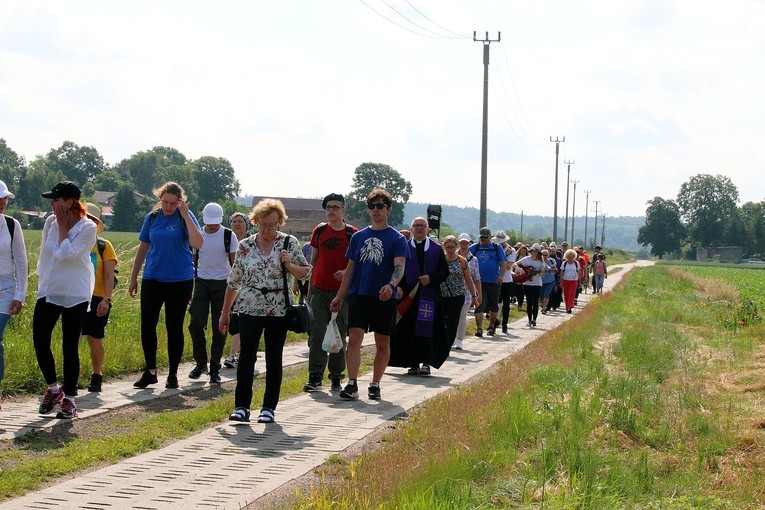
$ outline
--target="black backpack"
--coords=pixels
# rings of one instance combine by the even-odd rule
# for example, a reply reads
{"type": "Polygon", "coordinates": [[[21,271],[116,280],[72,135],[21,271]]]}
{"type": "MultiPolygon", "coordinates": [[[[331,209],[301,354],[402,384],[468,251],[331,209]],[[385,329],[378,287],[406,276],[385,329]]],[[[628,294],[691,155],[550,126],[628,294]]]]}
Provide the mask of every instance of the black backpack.
{"type": "MultiPolygon", "coordinates": [[[[224,233],[224,247],[225,253],[229,261],[229,265],[233,265],[229,257],[230,251],[232,234],[232,230],[224,226],[222,226],[224,233]]],[[[193,260],[195,271],[195,275],[196,277],[198,267],[199,255],[199,249],[193,249],[193,260]]]]}
{"type": "MultiPolygon", "coordinates": [[[[97,237],[97,247],[99,255],[103,265],[104,259],[104,252],[106,245],[106,240],[101,237],[97,237]]],[[[113,285],[115,289],[118,284],[117,274],[119,271],[115,266],[114,271],[114,283],[113,285]]]]}

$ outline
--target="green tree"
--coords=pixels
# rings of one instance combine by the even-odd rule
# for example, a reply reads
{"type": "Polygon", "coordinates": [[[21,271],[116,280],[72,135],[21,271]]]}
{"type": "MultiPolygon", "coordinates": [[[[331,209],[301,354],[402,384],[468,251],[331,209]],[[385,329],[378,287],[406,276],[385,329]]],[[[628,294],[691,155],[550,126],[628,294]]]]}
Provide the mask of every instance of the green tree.
{"type": "Polygon", "coordinates": [[[189,161],[180,151],[172,148],[159,146],[147,151],[141,151],[119,162],[115,167],[120,179],[126,182],[132,182],[136,190],[143,195],[150,196],[155,188],[169,180],[177,180],[189,192],[189,187],[196,189],[196,186],[184,181],[193,178],[191,169],[187,168],[189,161]]]}
{"type": "Polygon", "coordinates": [[[199,201],[203,204],[210,202],[216,202],[220,203],[225,200],[235,198],[240,193],[240,182],[236,179],[234,170],[230,162],[224,158],[209,156],[204,156],[192,162],[192,166],[194,170],[194,175],[198,188],[198,193],[199,201]]]}
{"type": "Polygon", "coordinates": [[[44,156],[37,156],[29,165],[21,179],[20,185],[18,190],[14,190],[16,197],[17,206],[30,210],[46,210],[50,209],[50,202],[42,197],[40,193],[50,190],[57,183],[67,179],[66,175],[59,171],[52,171],[47,167],[48,159],[44,156]]]}
{"type": "Polygon", "coordinates": [[[682,184],[676,202],[681,216],[687,227],[689,236],[691,240],[701,246],[712,246],[719,245],[724,243],[725,228],[736,210],[739,197],[737,188],[728,177],[720,175],[714,176],[706,174],[698,174],[682,184]]]}
{"type": "Polygon", "coordinates": [[[124,181],[115,169],[109,169],[104,171],[95,177],[92,182],[93,188],[97,191],[116,191],[124,184],[132,184],[132,181],[124,181]]]}
{"type": "Polygon", "coordinates": [[[645,225],[641,226],[638,231],[638,243],[644,246],[651,245],[651,253],[661,258],[667,254],[679,251],[686,231],[680,217],[679,207],[673,200],[666,200],[660,197],[656,197],[649,201],[646,213],[645,225]]]}
{"type": "Polygon", "coordinates": [[[139,231],[143,220],[150,206],[137,199],[134,193],[133,186],[129,184],[124,184],[118,189],[114,198],[113,209],[113,219],[111,225],[111,230],[118,231],[134,232],[139,231]]]}
{"type": "Polygon", "coordinates": [[[8,146],[5,140],[0,137],[0,180],[4,181],[11,191],[15,193],[19,188],[20,180],[26,172],[26,163],[24,158],[20,156],[8,146]]]}
{"type": "Polygon", "coordinates": [[[757,203],[753,202],[747,202],[741,206],[740,211],[743,222],[745,226],[747,238],[747,242],[744,246],[745,253],[751,256],[757,256],[761,257],[765,255],[765,204],[762,202],[757,203]]]}
{"type": "Polygon", "coordinates": [[[393,199],[392,211],[389,217],[389,224],[395,226],[402,226],[404,219],[404,205],[408,200],[412,192],[412,186],[410,182],[403,178],[399,172],[386,164],[365,162],[356,168],[351,191],[346,204],[348,217],[362,224],[367,220],[368,214],[366,208],[366,198],[371,190],[377,187],[387,190],[391,195],[393,199]]]}
{"type": "Polygon", "coordinates": [[[61,172],[67,179],[72,181],[81,186],[88,182],[92,181],[96,176],[108,167],[103,158],[94,147],[81,147],[70,141],[65,141],[62,146],[56,149],[52,149],[45,157],[45,164],[47,172],[61,172]]]}

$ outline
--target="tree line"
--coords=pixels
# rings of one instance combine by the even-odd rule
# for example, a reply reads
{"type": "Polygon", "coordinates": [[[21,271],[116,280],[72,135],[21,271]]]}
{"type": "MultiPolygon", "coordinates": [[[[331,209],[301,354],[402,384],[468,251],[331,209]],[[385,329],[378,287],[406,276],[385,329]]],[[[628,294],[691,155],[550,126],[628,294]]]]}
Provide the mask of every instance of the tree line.
{"type": "Polygon", "coordinates": [[[189,159],[177,149],[160,146],[133,154],[114,165],[108,164],[94,147],[81,146],[66,140],[60,147],[51,149],[44,155],[38,155],[29,163],[8,146],[5,140],[0,137],[0,177],[16,195],[8,209],[9,214],[19,217],[18,210],[47,211],[50,207],[49,201],[41,197],[41,192],[51,189],[58,181],[71,180],[81,187],[83,200],[92,201],[95,191],[111,191],[116,193],[113,205],[114,218],[110,228],[119,231],[138,231],[148,209],[156,203],[151,191],[166,181],[175,181],[181,184],[190,196],[194,198],[194,210],[202,208],[207,202],[219,202],[228,213],[240,209],[233,200],[240,194],[240,183],[236,178],[234,168],[226,158],[213,156],[203,156],[197,159],[189,159]]]}
{"type": "Polygon", "coordinates": [[[668,256],[690,259],[696,259],[696,247],[742,246],[744,257],[762,257],[765,253],[765,201],[745,203],[739,207],[739,192],[728,176],[700,174],[683,183],[675,199],[666,199],[658,196],[649,201],[644,225],[638,230],[638,242],[645,246],[651,246],[651,253],[661,258],[668,256]]]}

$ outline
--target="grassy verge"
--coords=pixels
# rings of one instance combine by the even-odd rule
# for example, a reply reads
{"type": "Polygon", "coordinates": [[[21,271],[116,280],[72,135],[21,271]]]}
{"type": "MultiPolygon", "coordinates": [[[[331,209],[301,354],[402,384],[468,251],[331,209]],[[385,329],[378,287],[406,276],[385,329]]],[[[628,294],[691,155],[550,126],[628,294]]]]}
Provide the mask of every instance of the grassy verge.
{"type": "MultiPolygon", "coordinates": [[[[678,268],[656,267],[633,271],[617,291],[597,300],[561,328],[540,338],[504,364],[495,374],[475,385],[458,388],[425,404],[409,421],[384,438],[384,447],[355,459],[334,459],[318,472],[324,483],[294,500],[294,508],[401,508],[410,509],[471,508],[761,508],[765,503],[765,432],[761,403],[765,377],[762,323],[758,319],[742,324],[739,317],[741,286],[724,271],[711,275],[678,268]]],[[[747,285],[765,285],[749,278],[747,285]]]]}

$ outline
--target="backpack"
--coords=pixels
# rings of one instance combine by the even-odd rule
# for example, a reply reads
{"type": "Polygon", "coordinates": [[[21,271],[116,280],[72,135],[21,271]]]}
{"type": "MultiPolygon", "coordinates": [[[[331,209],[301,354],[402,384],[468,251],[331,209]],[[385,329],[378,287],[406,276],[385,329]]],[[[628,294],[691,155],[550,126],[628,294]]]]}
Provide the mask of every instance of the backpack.
{"type": "MultiPolygon", "coordinates": [[[[316,228],[315,233],[315,239],[318,239],[328,225],[328,223],[324,222],[319,224],[316,228]]],[[[345,232],[347,237],[349,241],[354,233],[354,226],[347,224],[345,226],[345,232]]]]}
{"type": "MultiPolygon", "coordinates": [[[[229,256],[230,251],[232,234],[232,230],[226,227],[221,225],[223,229],[224,235],[224,248],[230,267],[232,264],[231,260],[229,256]]],[[[199,255],[199,249],[193,249],[193,260],[195,272],[196,277],[198,267],[199,255]]]]}
{"type": "MultiPolygon", "coordinates": [[[[496,253],[497,261],[499,261],[500,257],[499,252],[500,254],[501,247],[500,245],[492,241],[491,244],[494,248],[494,250],[496,253]]],[[[475,249],[475,253],[469,249],[469,252],[475,256],[481,247],[483,245],[477,244],[474,245],[469,248],[477,247],[475,249]]],[[[483,249],[480,251],[490,251],[487,249],[483,249]]]]}
{"type": "MultiPolygon", "coordinates": [[[[97,237],[97,247],[99,255],[103,265],[104,259],[104,253],[106,245],[106,240],[101,237],[97,237]]],[[[118,284],[117,275],[119,271],[115,266],[114,271],[114,280],[113,287],[116,288],[118,284]]]]}
{"type": "Polygon", "coordinates": [[[8,216],[5,216],[5,218],[9,232],[11,240],[11,242],[13,241],[15,230],[15,223],[13,218],[8,216]]]}

